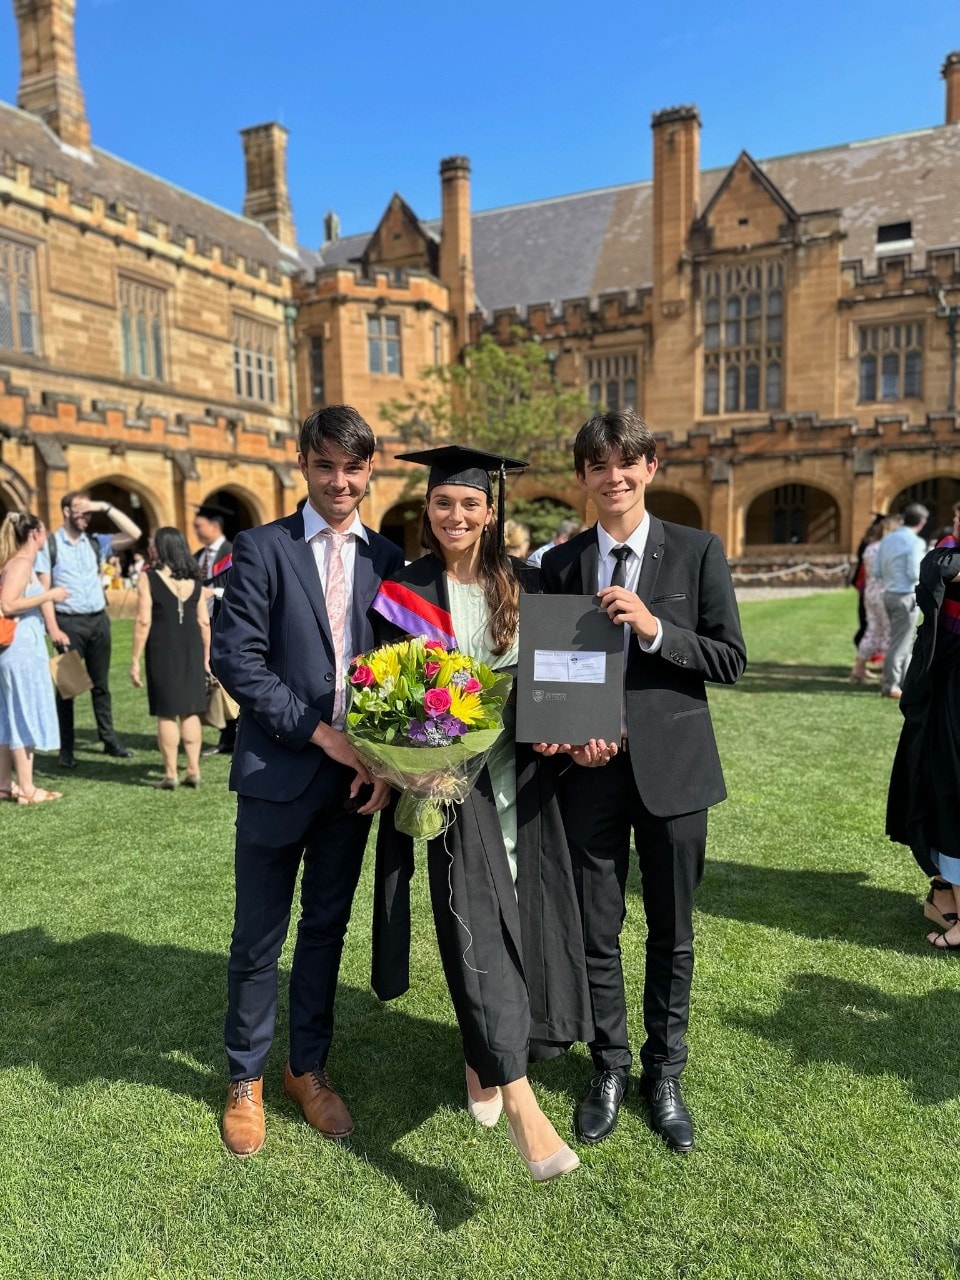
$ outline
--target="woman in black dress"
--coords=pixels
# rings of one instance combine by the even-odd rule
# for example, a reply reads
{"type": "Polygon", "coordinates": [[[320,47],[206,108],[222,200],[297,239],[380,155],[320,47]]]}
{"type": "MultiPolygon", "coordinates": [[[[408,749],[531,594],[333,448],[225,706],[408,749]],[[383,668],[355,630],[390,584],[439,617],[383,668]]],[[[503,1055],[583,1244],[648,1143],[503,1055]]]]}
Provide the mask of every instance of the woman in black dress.
{"type": "Polygon", "coordinates": [[[199,567],[180,531],[164,526],[156,531],[150,549],[152,567],[140,575],[137,585],[138,599],[130,674],[134,687],[141,687],[140,660],[145,650],[147,687],[150,713],[157,717],[157,736],[164,767],[164,777],[154,785],[163,790],[174,790],[178,786],[177,755],[181,739],[188,764],[183,785],[194,788],[200,783],[199,762],[202,734],[200,717],[206,707],[206,675],[209,671],[210,621],[207,593],[199,581],[199,567]]]}
{"type": "MultiPolygon", "coordinates": [[[[543,1113],[527,1079],[527,1062],[551,1057],[593,1033],[576,891],[556,794],[556,764],[512,740],[513,707],[506,708],[505,729],[465,802],[451,807],[451,828],[428,844],[427,867],[438,944],[464,1047],[468,1110],[480,1124],[492,1126],[505,1110],[512,1140],[535,1180],[544,1181],[575,1169],[579,1161],[543,1113]]],[[[420,634],[473,655],[497,670],[515,667],[520,592],[538,590],[539,571],[507,557],[493,505],[490,471],[501,469],[500,457],[451,446],[401,457],[431,465],[421,543],[429,553],[384,582],[372,607],[383,617],[382,640],[420,634]]],[[[410,839],[395,831],[386,810],[378,831],[373,987],[383,999],[401,994],[408,985],[409,933],[409,881],[414,853],[410,839]]]]}

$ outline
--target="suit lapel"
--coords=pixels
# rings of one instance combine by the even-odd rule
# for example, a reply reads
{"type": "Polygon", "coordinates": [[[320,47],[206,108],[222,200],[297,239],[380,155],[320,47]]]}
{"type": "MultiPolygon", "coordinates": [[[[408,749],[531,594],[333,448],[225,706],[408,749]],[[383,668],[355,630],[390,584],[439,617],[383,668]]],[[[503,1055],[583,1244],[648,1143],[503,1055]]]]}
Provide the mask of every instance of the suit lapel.
{"type": "Polygon", "coordinates": [[[587,534],[585,545],[581,550],[579,560],[580,577],[579,592],[571,591],[571,594],[595,594],[598,588],[599,554],[596,525],[587,534]]]}
{"type": "Polygon", "coordinates": [[[640,570],[637,589],[637,594],[648,607],[654,591],[663,560],[664,536],[663,522],[651,514],[648,535],[640,570]]]}
{"type": "Polygon", "coordinates": [[[333,651],[332,635],[316,564],[311,547],[305,540],[302,516],[298,514],[278,523],[277,536],[283,550],[292,566],[317,619],[320,628],[333,651]]]}

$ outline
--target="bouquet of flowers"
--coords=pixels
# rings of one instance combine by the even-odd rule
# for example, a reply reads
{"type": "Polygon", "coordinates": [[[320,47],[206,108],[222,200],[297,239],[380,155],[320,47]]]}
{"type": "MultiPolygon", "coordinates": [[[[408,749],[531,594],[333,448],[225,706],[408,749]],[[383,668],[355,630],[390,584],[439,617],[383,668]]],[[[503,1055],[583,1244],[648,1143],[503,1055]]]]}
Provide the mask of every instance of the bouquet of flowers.
{"type": "Polygon", "coordinates": [[[396,829],[427,840],[441,833],[447,824],[443,806],[463,802],[503,728],[502,711],[512,683],[511,676],[495,672],[484,664],[456,650],[448,650],[438,641],[416,638],[382,647],[353,659],[348,672],[349,701],[345,734],[366,768],[403,792],[396,811],[396,829]]]}

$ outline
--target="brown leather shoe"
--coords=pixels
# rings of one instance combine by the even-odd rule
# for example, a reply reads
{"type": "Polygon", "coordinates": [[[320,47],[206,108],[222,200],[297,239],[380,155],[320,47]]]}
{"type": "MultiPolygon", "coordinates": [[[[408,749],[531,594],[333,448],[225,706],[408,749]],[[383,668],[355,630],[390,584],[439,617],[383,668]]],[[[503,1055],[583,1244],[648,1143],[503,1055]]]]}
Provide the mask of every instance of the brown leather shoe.
{"type": "Polygon", "coordinates": [[[327,1138],[337,1140],[348,1137],[354,1131],[354,1125],[346,1105],[333,1088],[325,1071],[319,1069],[307,1072],[300,1076],[294,1076],[288,1060],[285,1069],[283,1083],[283,1091],[301,1107],[307,1123],[327,1138]]]}
{"type": "Polygon", "coordinates": [[[263,1081],[261,1077],[256,1079],[233,1081],[229,1085],[226,1103],[222,1119],[221,1130],[224,1143],[230,1152],[241,1158],[255,1154],[262,1146],[265,1140],[265,1122],[262,1097],[263,1081]]]}

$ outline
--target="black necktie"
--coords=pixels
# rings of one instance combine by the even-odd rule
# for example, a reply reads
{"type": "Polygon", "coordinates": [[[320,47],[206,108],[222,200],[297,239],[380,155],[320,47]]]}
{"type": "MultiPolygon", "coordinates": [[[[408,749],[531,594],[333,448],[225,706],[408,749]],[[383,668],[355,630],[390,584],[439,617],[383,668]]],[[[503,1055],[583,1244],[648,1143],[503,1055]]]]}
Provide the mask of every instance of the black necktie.
{"type": "Polygon", "coordinates": [[[627,573],[626,563],[632,552],[628,545],[620,545],[612,548],[611,553],[616,560],[610,586],[619,587],[626,587],[627,573]]]}

